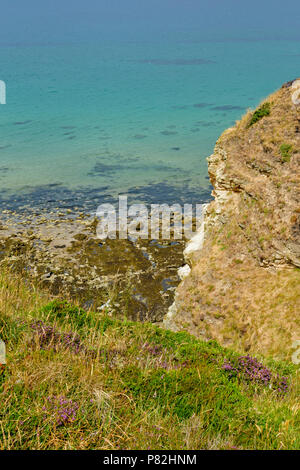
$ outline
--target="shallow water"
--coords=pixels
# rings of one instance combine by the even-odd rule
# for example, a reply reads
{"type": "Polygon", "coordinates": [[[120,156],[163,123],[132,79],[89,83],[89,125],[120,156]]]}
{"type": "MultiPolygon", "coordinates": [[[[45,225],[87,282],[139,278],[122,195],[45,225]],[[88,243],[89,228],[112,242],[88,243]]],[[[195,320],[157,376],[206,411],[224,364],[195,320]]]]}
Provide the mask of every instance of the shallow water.
{"type": "Polygon", "coordinates": [[[196,35],[188,41],[181,41],[177,38],[135,42],[102,41],[82,44],[56,45],[0,45],[1,80],[5,80],[7,87],[7,105],[0,105],[0,205],[11,209],[29,207],[55,208],[59,206],[95,210],[101,201],[112,202],[121,193],[128,193],[133,201],[156,202],[200,203],[208,200],[210,194],[206,158],[212,151],[216,140],[222,131],[238,120],[248,107],[256,107],[260,100],[286,81],[299,75],[300,55],[300,43],[296,41],[202,41],[196,35]]]}

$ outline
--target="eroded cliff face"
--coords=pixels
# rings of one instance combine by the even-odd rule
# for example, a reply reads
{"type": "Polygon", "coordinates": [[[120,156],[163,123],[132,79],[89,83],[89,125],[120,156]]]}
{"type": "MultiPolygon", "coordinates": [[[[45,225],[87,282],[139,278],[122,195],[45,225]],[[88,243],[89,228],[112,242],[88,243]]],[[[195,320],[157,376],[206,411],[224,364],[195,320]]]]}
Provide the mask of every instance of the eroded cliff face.
{"type": "Polygon", "coordinates": [[[214,201],[207,206],[204,224],[205,234],[203,248],[189,255],[189,263],[192,268],[190,275],[185,278],[177,290],[176,300],[166,320],[168,327],[183,329],[206,339],[214,339],[243,351],[253,351],[280,357],[290,357],[294,341],[300,338],[300,193],[299,189],[300,175],[300,84],[298,80],[286,84],[263,103],[255,113],[249,111],[234,127],[224,132],[216,144],[214,154],[208,158],[208,169],[213,188],[214,201]]]}

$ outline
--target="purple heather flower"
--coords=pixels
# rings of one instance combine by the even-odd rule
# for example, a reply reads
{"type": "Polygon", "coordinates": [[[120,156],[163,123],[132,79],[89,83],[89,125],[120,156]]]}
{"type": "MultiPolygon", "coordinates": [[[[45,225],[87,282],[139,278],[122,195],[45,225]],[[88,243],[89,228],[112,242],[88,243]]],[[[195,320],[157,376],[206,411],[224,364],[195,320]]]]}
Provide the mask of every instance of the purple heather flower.
{"type": "Polygon", "coordinates": [[[234,371],[247,380],[253,382],[265,385],[275,389],[280,393],[286,392],[288,387],[287,382],[287,377],[280,377],[279,375],[273,376],[272,372],[256,359],[251,357],[249,355],[245,356],[240,356],[237,360],[235,364],[230,363],[225,360],[222,369],[226,371],[234,371]]]}

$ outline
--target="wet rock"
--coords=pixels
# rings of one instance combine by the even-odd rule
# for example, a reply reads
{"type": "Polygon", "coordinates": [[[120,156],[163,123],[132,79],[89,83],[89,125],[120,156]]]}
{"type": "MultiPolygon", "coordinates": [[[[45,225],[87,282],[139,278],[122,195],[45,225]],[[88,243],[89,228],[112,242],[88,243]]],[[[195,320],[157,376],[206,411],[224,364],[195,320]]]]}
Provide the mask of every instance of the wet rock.
{"type": "Polygon", "coordinates": [[[113,315],[125,316],[132,319],[158,321],[162,319],[174,297],[174,290],[180,280],[176,269],[183,264],[183,255],[184,241],[141,240],[137,237],[126,240],[109,240],[101,241],[95,237],[95,218],[83,214],[60,212],[59,217],[53,210],[53,214],[39,215],[32,214],[28,217],[6,215],[6,220],[9,224],[9,230],[0,231],[0,262],[5,263],[26,276],[36,279],[54,295],[70,297],[83,305],[87,302],[93,302],[93,309],[102,308],[112,298],[109,308],[113,315]],[[18,230],[21,222],[24,229],[18,230]]]}

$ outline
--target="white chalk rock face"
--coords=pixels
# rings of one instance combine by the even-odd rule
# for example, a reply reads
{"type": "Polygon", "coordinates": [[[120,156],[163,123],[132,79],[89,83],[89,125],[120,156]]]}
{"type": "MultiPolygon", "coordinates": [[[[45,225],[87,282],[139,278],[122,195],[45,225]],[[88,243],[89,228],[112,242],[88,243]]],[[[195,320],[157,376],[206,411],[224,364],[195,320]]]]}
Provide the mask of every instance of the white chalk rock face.
{"type": "Polygon", "coordinates": [[[295,89],[300,88],[300,79],[298,79],[294,81],[292,85],[292,88],[297,88],[295,89]]]}
{"type": "Polygon", "coordinates": [[[201,221],[200,228],[187,244],[187,245],[184,251],[184,256],[188,258],[189,255],[194,252],[201,250],[203,246],[205,233],[205,216],[208,205],[209,204],[203,204],[202,207],[201,221]]]}
{"type": "Polygon", "coordinates": [[[292,89],[296,89],[296,90],[292,95],[292,101],[294,105],[300,105],[300,80],[298,79],[299,80],[295,80],[292,85],[292,89]]]}
{"type": "Polygon", "coordinates": [[[190,266],[187,263],[186,265],[178,269],[178,275],[180,278],[182,280],[190,274],[191,270],[190,266]]]}

